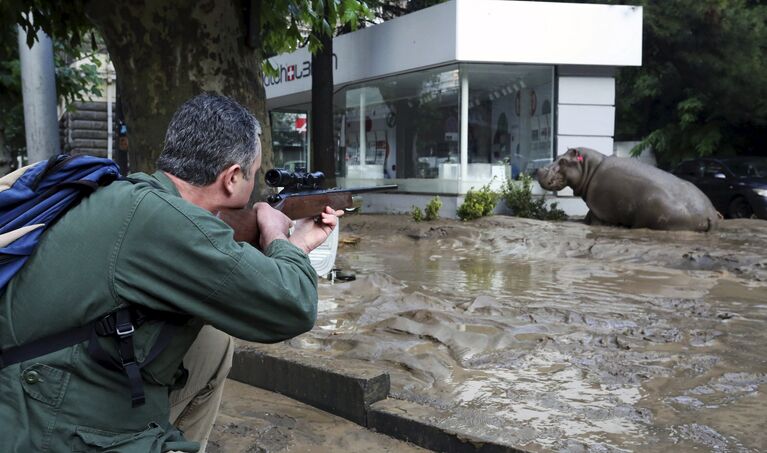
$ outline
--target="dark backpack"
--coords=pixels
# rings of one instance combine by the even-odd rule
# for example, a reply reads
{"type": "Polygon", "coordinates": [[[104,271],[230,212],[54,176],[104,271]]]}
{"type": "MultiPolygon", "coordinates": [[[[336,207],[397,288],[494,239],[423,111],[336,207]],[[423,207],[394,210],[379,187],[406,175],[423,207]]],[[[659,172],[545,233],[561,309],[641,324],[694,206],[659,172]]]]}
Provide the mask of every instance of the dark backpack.
{"type": "MultiPolygon", "coordinates": [[[[122,178],[116,163],[109,159],[87,156],[58,155],[48,160],[19,169],[0,179],[0,294],[33,253],[44,231],[81,200],[98,188],[119,179],[135,182],[129,178],[122,178]]],[[[0,370],[12,364],[29,360],[88,340],[87,352],[94,360],[104,367],[126,373],[130,385],[132,404],[135,408],[145,402],[140,370],[156,358],[169,342],[175,327],[186,320],[178,315],[167,315],[134,306],[117,309],[84,326],[77,327],[0,351],[0,370]],[[148,319],[161,320],[165,324],[159,337],[142,363],[137,362],[133,345],[133,332],[148,319]],[[113,337],[117,339],[119,361],[101,348],[97,337],[113,337]]]]}
{"type": "Polygon", "coordinates": [[[59,155],[47,160],[20,169],[0,179],[0,294],[11,279],[21,268],[34,250],[44,231],[66,212],[98,187],[110,183],[119,177],[119,168],[112,160],[88,156],[59,155]]]}

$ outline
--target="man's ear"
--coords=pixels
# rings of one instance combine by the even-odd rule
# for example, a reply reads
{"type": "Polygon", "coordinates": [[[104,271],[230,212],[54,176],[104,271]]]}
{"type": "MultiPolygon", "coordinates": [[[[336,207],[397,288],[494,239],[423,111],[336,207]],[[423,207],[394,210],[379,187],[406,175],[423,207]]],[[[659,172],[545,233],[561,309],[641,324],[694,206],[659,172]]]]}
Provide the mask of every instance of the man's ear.
{"type": "Polygon", "coordinates": [[[227,196],[235,193],[235,189],[236,185],[244,176],[241,166],[238,164],[233,164],[225,169],[220,176],[220,183],[227,196]]]}

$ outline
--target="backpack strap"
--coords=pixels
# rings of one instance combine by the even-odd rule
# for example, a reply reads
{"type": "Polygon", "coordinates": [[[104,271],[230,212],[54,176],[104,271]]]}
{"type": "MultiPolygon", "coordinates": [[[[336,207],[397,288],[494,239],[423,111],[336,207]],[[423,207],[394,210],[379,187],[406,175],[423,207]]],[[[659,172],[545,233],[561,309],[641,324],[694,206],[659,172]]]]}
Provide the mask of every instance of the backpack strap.
{"type": "Polygon", "coordinates": [[[0,370],[13,364],[39,357],[87,340],[93,327],[93,323],[87,325],[44,337],[25,344],[0,351],[0,370]]]}
{"type": "Polygon", "coordinates": [[[140,370],[152,362],[169,344],[177,327],[185,323],[188,318],[181,315],[165,314],[133,306],[121,308],[85,325],[44,337],[25,344],[0,351],[0,370],[13,364],[33,359],[83,342],[88,341],[87,352],[95,361],[105,368],[125,372],[130,386],[132,408],[146,403],[140,370]],[[143,361],[139,363],[136,358],[133,337],[136,329],[149,319],[162,321],[163,325],[156,341],[143,361]],[[114,337],[117,341],[119,361],[102,348],[98,340],[99,337],[114,337]]]}
{"type": "Polygon", "coordinates": [[[158,312],[142,310],[131,307],[127,307],[114,312],[102,319],[90,333],[90,339],[87,349],[88,354],[98,363],[105,368],[117,371],[124,371],[128,378],[131,395],[132,408],[144,404],[145,400],[140,370],[150,364],[169,344],[178,326],[186,322],[188,318],[180,315],[164,314],[158,312]],[[135,355],[133,337],[135,330],[148,319],[160,320],[164,323],[160,332],[151,349],[142,362],[138,362],[135,355]],[[105,337],[113,337],[117,339],[118,361],[102,348],[98,340],[98,336],[105,337]]]}

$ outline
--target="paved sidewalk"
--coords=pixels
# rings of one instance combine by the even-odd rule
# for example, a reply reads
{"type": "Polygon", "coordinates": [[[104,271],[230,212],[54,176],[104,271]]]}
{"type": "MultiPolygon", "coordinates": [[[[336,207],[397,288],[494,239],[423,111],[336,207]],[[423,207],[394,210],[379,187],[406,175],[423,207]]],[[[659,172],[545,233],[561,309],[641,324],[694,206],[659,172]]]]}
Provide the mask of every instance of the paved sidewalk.
{"type": "Polygon", "coordinates": [[[214,453],[320,452],[371,453],[376,452],[421,453],[429,451],[413,445],[366,429],[343,418],[335,416],[281,395],[250,386],[230,379],[226,385],[221,410],[215,424],[207,452],[214,453]]]}

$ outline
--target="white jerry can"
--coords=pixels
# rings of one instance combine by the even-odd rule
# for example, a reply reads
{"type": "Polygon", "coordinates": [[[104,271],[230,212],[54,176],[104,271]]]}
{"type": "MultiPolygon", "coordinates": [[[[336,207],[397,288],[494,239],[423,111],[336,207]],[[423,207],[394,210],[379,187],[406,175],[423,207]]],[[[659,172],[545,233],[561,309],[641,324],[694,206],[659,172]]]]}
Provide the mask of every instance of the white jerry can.
{"type": "Polygon", "coordinates": [[[340,219],[339,222],[328,237],[326,241],[309,253],[310,262],[319,277],[327,277],[328,275],[334,267],[338,246],[339,239],[340,219]]]}

